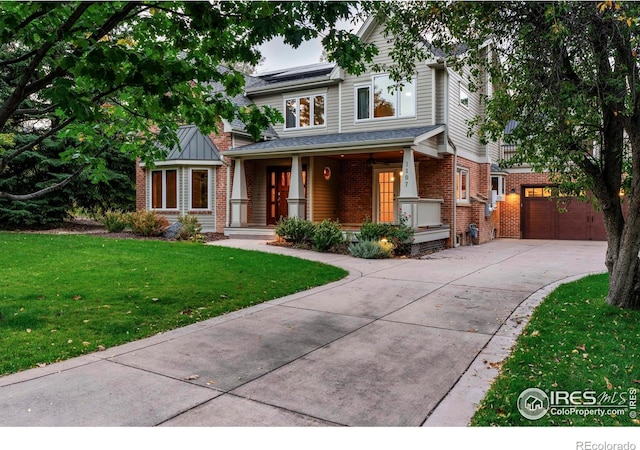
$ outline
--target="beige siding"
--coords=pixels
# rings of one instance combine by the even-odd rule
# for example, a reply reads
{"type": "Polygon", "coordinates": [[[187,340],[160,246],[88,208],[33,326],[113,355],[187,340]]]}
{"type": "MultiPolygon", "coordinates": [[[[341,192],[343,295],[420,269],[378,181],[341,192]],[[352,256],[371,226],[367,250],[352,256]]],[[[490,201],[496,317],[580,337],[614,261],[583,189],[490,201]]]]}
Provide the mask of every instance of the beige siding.
{"type": "Polygon", "coordinates": [[[461,75],[452,70],[449,70],[449,116],[448,131],[449,135],[460,151],[463,150],[470,153],[479,158],[486,157],[486,148],[481,144],[476,136],[467,137],[469,127],[468,122],[478,115],[481,111],[480,96],[478,92],[469,92],[468,85],[468,71],[461,75]],[[469,99],[468,108],[460,104],[460,92],[461,86],[468,93],[469,99]]]}
{"type": "Polygon", "coordinates": [[[435,85],[436,93],[436,123],[440,124],[444,124],[446,122],[445,111],[446,92],[445,85],[445,70],[439,69],[436,72],[436,87],[435,85]]]}
{"type": "Polygon", "coordinates": [[[233,142],[233,146],[234,148],[238,148],[247,145],[253,144],[254,142],[251,138],[242,136],[234,135],[233,142]]]}
{"type": "Polygon", "coordinates": [[[311,127],[307,127],[296,130],[284,130],[284,123],[274,124],[274,128],[280,137],[288,137],[304,135],[312,135],[332,133],[337,133],[339,126],[338,120],[339,112],[339,89],[337,85],[327,87],[293,90],[283,93],[279,93],[268,95],[253,96],[252,101],[258,106],[269,106],[278,110],[285,117],[284,105],[286,98],[309,95],[322,94],[326,94],[325,107],[325,126],[311,127]]]}
{"type": "Polygon", "coordinates": [[[255,160],[253,163],[253,173],[251,195],[252,215],[249,219],[251,225],[265,226],[267,219],[266,203],[267,187],[266,172],[267,162],[264,160],[255,160]]]}
{"type": "Polygon", "coordinates": [[[338,217],[338,213],[339,203],[338,205],[340,182],[339,184],[340,176],[339,172],[340,166],[339,161],[329,158],[319,157],[315,157],[313,164],[312,185],[313,214],[312,217],[314,222],[319,222],[326,219],[336,220],[338,217]],[[324,179],[324,170],[327,166],[331,171],[331,176],[329,180],[324,179]]]}
{"type": "MultiPolygon", "coordinates": [[[[342,87],[342,132],[379,130],[383,128],[393,129],[407,127],[413,127],[431,125],[432,119],[431,109],[432,105],[432,78],[431,69],[423,64],[418,64],[416,78],[417,103],[416,108],[416,117],[406,118],[378,119],[356,122],[355,107],[355,85],[370,83],[373,73],[367,73],[360,76],[346,75],[342,87]]],[[[393,45],[382,35],[382,27],[378,26],[371,35],[370,41],[374,42],[380,51],[375,63],[392,64],[392,58],[388,55],[393,45]]]]}

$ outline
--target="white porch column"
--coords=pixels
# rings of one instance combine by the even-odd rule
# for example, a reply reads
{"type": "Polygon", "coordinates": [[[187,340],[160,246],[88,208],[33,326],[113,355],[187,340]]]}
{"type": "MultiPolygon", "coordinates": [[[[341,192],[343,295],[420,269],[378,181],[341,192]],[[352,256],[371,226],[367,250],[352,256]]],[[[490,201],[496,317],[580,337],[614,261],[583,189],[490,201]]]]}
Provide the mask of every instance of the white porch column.
{"type": "Polygon", "coordinates": [[[298,155],[292,155],[291,177],[289,189],[289,194],[287,199],[288,203],[288,217],[296,217],[301,219],[305,219],[304,215],[306,199],[304,197],[304,186],[302,178],[302,170],[301,157],[298,155]]]}
{"type": "Polygon", "coordinates": [[[231,197],[230,201],[231,205],[231,227],[243,227],[247,226],[248,220],[248,204],[249,200],[247,196],[246,179],[244,167],[244,160],[240,159],[235,160],[234,174],[231,197]]]}
{"type": "Polygon", "coordinates": [[[418,200],[419,200],[415,168],[414,151],[412,148],[403,148],[403,154],[402,173],[400,191],[398,198],[399,207],[401,211],[408,219],[408,225],[417,229],[418,221],[418,200]]]}

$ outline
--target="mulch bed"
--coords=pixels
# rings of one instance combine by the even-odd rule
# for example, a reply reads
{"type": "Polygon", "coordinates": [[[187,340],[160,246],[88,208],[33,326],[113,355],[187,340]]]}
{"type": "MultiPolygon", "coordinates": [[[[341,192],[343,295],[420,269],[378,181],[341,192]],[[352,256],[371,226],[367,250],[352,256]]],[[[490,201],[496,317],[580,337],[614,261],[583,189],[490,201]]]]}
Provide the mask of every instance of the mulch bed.
{"type": "MultiPolygon", "coordinates": [[[[122,239],[156,240],[173,241],[176,239],[168,239],[162,236],[148,237],[139,236],[129,231],[114,233],[107,232],[104,226],[99,221],[91,219],[75,218],[64,222],[60,227],[44,230],[19,230],[17,231],[28,233],[59,234],[88,234],[111,238],[122,239]]],[[[201,233],[204,237],[205,242],[211,242],[229,238],[221,233],[201,233]]]]}

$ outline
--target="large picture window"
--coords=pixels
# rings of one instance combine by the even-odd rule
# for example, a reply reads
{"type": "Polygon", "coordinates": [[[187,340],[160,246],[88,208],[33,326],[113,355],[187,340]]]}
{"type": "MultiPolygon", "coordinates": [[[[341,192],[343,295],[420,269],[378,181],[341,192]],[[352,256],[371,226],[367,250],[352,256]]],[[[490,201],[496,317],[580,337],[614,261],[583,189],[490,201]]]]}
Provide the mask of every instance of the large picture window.
{"type": "Polygon", "coordinates": [[[209,171],[206,169],[193,169],[191,172],[191,202],[190,209],[210,209],[209,198],[209,171]]]}
{"type": "Polygon", "coordinates": [[[289,130],[310,127],[325,126],[325,109],[326,95],[311,95],[307,96],[289,98],[285,99],[285,129],[289,130]]]}
{"type": "Polygon", "coordinates": [[[151,174],[151,209],[177,209],[177,170],[173,169],[168,169],[166,170],[154,170],[151,174]]]}
{"type": "Polygon", "coordinates": [[[397,84],[390,79],[388,75],[381,75],[372,77],[372,82],[368,85],[361,85],[356,87],[355,97],[356,105],[356,120],[365,120],[381,118],[391,118],[412,117],[416,115],[416,97],[415,80],[402,82],[401,85],[397,84]]]}

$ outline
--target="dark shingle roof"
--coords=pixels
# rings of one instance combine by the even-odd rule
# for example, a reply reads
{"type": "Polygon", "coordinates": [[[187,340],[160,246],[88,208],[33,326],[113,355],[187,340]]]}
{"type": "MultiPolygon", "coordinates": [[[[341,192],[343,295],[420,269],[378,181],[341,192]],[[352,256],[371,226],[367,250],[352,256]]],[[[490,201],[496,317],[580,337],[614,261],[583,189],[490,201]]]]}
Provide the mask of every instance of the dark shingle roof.
{"type": "Polygon", "coordinates": [[[257,143],[233,149],[239,151],[272,150],[281,150],[290,149],[298,147],[317,146],[327,146],[339,144],[345,145],[386,140],[414,139],[438,128],[442,125],[432,125],[432,126],[386,130],[327,134],[281,138],[257,143]]]}
{"type": "Polygon", "coordinates": [[[289,81],[300,80],[324,76],[328,76],[335,67],[335,63],[316,63],[314,64],[289,68],[266,72],[254,76],[254,78],[258,78],[262,83],[258,84],[252,80],[253,86],[264,86],[289,81]]]}
{"type": "Polygon", "coordinates": [[[177,134],[179,145],[174,146],[168,153],[166,161],[186,160],[211,161],[220,161],[220,155],[218,149],[210,138],[202,134],[198,128],[194,125],[185,125],[179,127],[177,134]]]}

